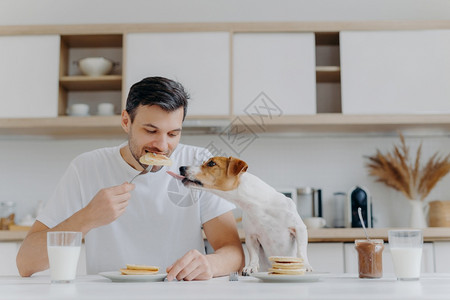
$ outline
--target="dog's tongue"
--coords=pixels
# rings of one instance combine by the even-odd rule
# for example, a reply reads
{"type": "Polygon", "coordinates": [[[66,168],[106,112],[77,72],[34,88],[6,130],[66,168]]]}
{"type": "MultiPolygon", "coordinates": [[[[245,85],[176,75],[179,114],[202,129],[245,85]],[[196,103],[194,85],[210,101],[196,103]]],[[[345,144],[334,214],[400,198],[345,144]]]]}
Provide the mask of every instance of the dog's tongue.
{"type": "Polygon", "coordinates": [[[184,176],[177,174],[171,171],[166,171],[167,173],[168,174],[172,176],[177,179],[181,180],[185,178],[184,176]]]}

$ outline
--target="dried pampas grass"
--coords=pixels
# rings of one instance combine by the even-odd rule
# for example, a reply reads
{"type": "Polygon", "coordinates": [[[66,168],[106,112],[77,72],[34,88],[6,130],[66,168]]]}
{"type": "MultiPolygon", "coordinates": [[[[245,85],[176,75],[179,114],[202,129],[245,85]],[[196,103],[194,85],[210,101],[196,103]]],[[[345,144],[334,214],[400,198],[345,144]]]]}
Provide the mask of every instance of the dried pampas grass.
{"type": "Polygon", "coordinates": [[[393,153],[382,154],[378,149],[374,156],[367,157],[369,161],[366,165],[368,167],[370,175],[377,177],[377,181],[384,183],[388,186],[397,190],[404,194],[406,198],[413,200],[420,199],[422,202],[428,195],[434,187],[450,170],[450,154],[444,157],[439,156],[437,151],[422,169],[420,163],[422,144],[418,147],[415,160],[412,163],[409,158],[409,149],[406,145],[404,137],[400,133],[400,146],[394,145],[393,153]]]}

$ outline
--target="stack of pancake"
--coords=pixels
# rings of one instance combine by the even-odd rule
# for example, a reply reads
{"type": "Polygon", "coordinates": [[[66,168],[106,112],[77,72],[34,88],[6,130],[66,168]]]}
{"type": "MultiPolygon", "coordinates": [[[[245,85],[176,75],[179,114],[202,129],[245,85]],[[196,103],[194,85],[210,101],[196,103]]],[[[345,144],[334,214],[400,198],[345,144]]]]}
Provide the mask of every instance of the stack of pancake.
{"type": "Polygon", "coordinates": [[[269,260],[273,266],[268,270],[268,275],[303,275],[305,272],[305,267],[302,259],[297,257],[277,256],[270,256],[269,260]]]}
{"type": "Polygon", "coordinates": [[[153,266],[139,265],[127,264],[126,269],[121,267],[120,272],[124,275],[144,275],[157,274],[159,270],[159,267],[153,266]]]}

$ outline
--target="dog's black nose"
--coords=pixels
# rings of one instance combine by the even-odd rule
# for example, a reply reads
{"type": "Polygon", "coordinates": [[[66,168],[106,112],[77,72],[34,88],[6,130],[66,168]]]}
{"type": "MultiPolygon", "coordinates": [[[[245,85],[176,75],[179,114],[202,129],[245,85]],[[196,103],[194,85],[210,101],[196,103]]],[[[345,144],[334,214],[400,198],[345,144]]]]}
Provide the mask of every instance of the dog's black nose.
{"type": "Polygon", "coordinates": [[[179,168],[180,174],[180,175],[185,176],[186,174],[187,167],[186,166],[182,166],[179,168]]]}

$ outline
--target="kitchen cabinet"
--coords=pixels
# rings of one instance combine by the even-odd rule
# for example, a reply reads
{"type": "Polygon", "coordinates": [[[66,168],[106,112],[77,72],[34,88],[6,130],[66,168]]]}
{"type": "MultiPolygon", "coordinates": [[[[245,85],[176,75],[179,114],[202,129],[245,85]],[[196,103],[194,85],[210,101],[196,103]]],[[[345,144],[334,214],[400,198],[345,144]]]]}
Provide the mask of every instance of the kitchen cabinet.
{"type": "Polygon", "coordinates": [[[435,267],[437,273],[448,273],[450,270],[450,242],[434,242],[435,267]]]}
{"type": "Polygon", "coordinates": [[[255,122],[259,121],[258,117],[262,115],[274,118],[284,115],[316,114],[315,41],[313,33],[234,33],[233,38],[233,111],[235,115],[249,115],[255,117],[255,122]]]}
{"type": "MultiPolygon", "coordinates": [[[[434,247],[433,243],[427,242],[429,243],[424,243],[423,247],[422,258],[421,273],[435,273],[434,256],[434,247]]],[[[358,273],[358,255],[354,245],[354,243],[345,243],[345,273],[358,273]]],[[[385,242],[382,256],[383,258],[383,273],[386,274],[390,273],[394,273],[392,258],[390,251],[389,244],[385,242]]]]}
{"type": "Polygon", "coordinates": [[[442,99],[448,99],[449,88],[446,84],[450,71],[446,54],[450,50],[449,42],[450,21],[402,21],[402,22],[367,21],[369,22],[149,23],[149,24],[35,25],[35,26],[0,26],[2,89],[0,89],[0,103],[6,103],[9,108],[0,115],[0,135],[53,135],[67,138],[81,136],[123,137],[119,116],[96,116],[95,106],[101,101],[114,101],[117,114],[124,106],[129,87],[143,76],[162,75],[181,81],[186,87],[192,99],[184,130],[201,128],[202,133],[216,133],[228,125],[238,115],[244,125],[256,129],[256,132],[395,132],[402,129],[450,130],[450,104],[442,99]],[[121,65],[113,74],[96,78],[80,76],[72,62],[82,56],[106,56],[112,53],[121,65]],[[264,112],[260,109],[268,98],[279,106],[282,116],[264,119],[264,126],[254,120],[258,111],[245,111],[254,100],[262,100],[256,121],[272,107],[266,107],[264,112]],[[87,117],[66,117],[66,106],[76,102],[89,103],[93,115],[87,117]],[[27,99],[39,99],[26,107],[19,106],[27,99]],[[387,70],[397,68],[385,76],[380,70],[383,65],[387,70]],[[394,53],[391,43],[405,55],[394,53]],[[409,102],[405,104],[395,100],[401,97],[409,102]],[[20,101],[12,103],[11,97],[20,97],[20,101]],[[27,83],[27,88],[23,88],[23,82],[27,83]],[[13,61],[20,57],[20,63],[13,61]]]}
{"type": "Polygon", "coordinates": [[[344,273],[344,243],[308,243],[308,258],[312,267],[313,267],[314,271],[321,272],[340,273],[344,273]]]}
{"type": "Polygon", "coordinates": [[[21,36],[0,36],[0,107],[0,118],[32,118],[53,117],[57,117],[58,101],[58,82],[59,50],[60,37],[57,35],[25,35],[21,36]]]}
{"type": "MultiPolygon", "coordinates": [[[[344,273],[344,243],[308,243],[308,259],[315,272],[344,273]]],[[[242,244],[245,256],[245,264],[247,265],[249,261],[248,250],[245,243],[242,244]]],[[[206,253],[210,254],[214,252],[209,243],[205,240],[206,253]]]]}
{"type": "Polygon", "coordinates": [[[19,275],[16,264],[16,259],[15,259],[19,248],[18,247],[18,243],[16,242],[0,242],[0,276],[11,275],[19,275]]]}
{"type": "Polygon", "coordinates": [[[163,76],[181,82],[191,97],[191,101],[187,112],[192,116],[207,116],[211,117],[224,116],[229,116],[230,110],[230,37],[228,32],[172,32],[170,33],[130,33],[126,35],[126,91],[133,84],[148,76],[163,76]]]}
{"type": "MultiPolygon", "coordinates": [[[[21,242],[0,242],[0,276],[19,276],[16,264],[16,259],[17,253],[21,245],[21,242]]],[[[86,275],[86,254],[85,247],[84,243],[81,247],[79,260],[77,270],[77,275],[86,275]]],[[[41,272],[36,273],[36,275],[48,275],[50,270],[46,270],[41,272]]]]}
{"type": "Polygon", "coordinates": [[[400,31],[345,31],[340,33],[342,104],[342,110],[344,114],[415,114],[450,113],[450,87],[448,83],[450,79],[450,30],[423,30],[419,31],[404,30],[400,31]]]}

